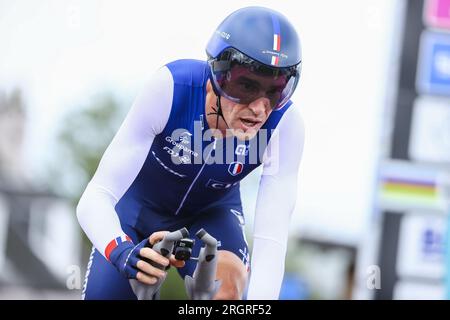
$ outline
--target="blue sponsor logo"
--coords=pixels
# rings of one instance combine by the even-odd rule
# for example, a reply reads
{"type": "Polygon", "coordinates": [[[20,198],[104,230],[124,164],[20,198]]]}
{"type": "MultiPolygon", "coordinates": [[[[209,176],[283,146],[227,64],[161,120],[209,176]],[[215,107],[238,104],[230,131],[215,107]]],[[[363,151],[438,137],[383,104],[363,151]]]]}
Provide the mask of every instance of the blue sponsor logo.
{"type": "Polygon", "coordinates": [[[433,94],[450,96],[450,34],[439,33],[435,32],[426,32],[421,36],[420,53],[418,63],[418,69],[416,83],[418,91],[423,94],[433,94]]]}

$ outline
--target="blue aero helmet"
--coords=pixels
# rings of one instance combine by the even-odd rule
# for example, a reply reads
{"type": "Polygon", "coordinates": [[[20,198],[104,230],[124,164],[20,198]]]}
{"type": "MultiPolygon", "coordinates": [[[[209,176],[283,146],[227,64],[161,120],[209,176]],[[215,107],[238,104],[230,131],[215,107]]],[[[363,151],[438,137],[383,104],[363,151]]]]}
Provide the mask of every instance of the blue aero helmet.
{"type": "Polygon", "coordinates": [[[215,93],[218,97],[222,96],[234,102],[242,104],[248,104],[261,97],[265,97],[269,99],[271,107],[276,110],[282,108],[289,100],[296,88],[300,77],[302,61],[300,39],[295,29],[285,16],[273,10],[262,7],[246,7],[232,13],[222,21],[211,37],[206,47],[210,72],[210,79],[215,93]]]}

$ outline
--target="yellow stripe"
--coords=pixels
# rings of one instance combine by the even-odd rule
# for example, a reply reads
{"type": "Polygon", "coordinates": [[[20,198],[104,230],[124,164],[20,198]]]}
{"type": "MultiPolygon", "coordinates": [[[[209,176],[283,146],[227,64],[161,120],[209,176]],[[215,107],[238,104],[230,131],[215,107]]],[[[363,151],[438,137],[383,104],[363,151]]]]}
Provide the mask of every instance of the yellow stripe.
{"type": "Polygon", "coordinates": [[[409,194],[414,195],[429,196],[433,196],[433,197],[437,195],[437,192],[435,188],[424,186],[416,186],[396,184],[386,184],[383,186],[383,190],[387,192],[409,194]]]}

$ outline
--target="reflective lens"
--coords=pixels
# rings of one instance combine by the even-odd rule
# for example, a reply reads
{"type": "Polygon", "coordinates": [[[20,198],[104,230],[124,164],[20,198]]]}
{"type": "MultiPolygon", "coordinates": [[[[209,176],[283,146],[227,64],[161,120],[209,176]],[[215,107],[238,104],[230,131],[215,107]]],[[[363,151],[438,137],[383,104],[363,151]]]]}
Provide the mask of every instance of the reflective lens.
{"type": "Polygon", "coordinates": [[[298,82],[299,76],[299,65],[293,67],[279,68],[270,67],[253,60],[235,49],[228,49],[220,55],[218,59],[213,59],[209,61],[214,87],[219,94],[237,103],[244,104],[248,104],[260,98],[267,98],[270,102],[271,107],[275,109],[280,108],[287,102],[292,95],[298,82]]]}

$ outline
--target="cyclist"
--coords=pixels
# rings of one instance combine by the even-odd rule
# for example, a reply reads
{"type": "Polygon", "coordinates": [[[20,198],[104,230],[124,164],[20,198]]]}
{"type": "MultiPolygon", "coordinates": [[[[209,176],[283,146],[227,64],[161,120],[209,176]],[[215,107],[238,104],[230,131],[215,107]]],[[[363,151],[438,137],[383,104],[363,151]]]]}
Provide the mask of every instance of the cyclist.
{"type": "MultiPolygon", "coordinates": [[[[83,291],[84,299],[136,299],[127,279],[136,279],[145,284],[151,284],[166,276],[165,272],[144,261],[143,257],[164,265],[176,266],[181,276],[192,275],[196,263],[168,259],[145,246],[149,242],[153,244],[164,236],[165,232],[187,227],[191,235],[202,227],[219,241],[217,276],[222,284],[214,299],[241,299],[247,289],[247,299],[278,299],[283,276],[289,225],[296,200],[297,176],[304,143],[304,132],[302,118],[290,99],[298,83],[301,69],[301,46],[295,29],[285,16],[270,9],[259,7],[247,7],[233,12],[219,26],[207,44],[207,61],[177,60],[160,68],[135,101],[121,126],[103,156],[96,172],[86,188],[77,207],[77,216],[81,226],[93,244],[83,291]],[[239,182],[262,163],[263,171],[259,186],[254,222],[252,258],[250,263],[248,247],[244,232],[244,221],[239,186],[239,182]]],[[[193,255],[198,254],[201,242],[197,241],[193,249],[193,255]]]]}

